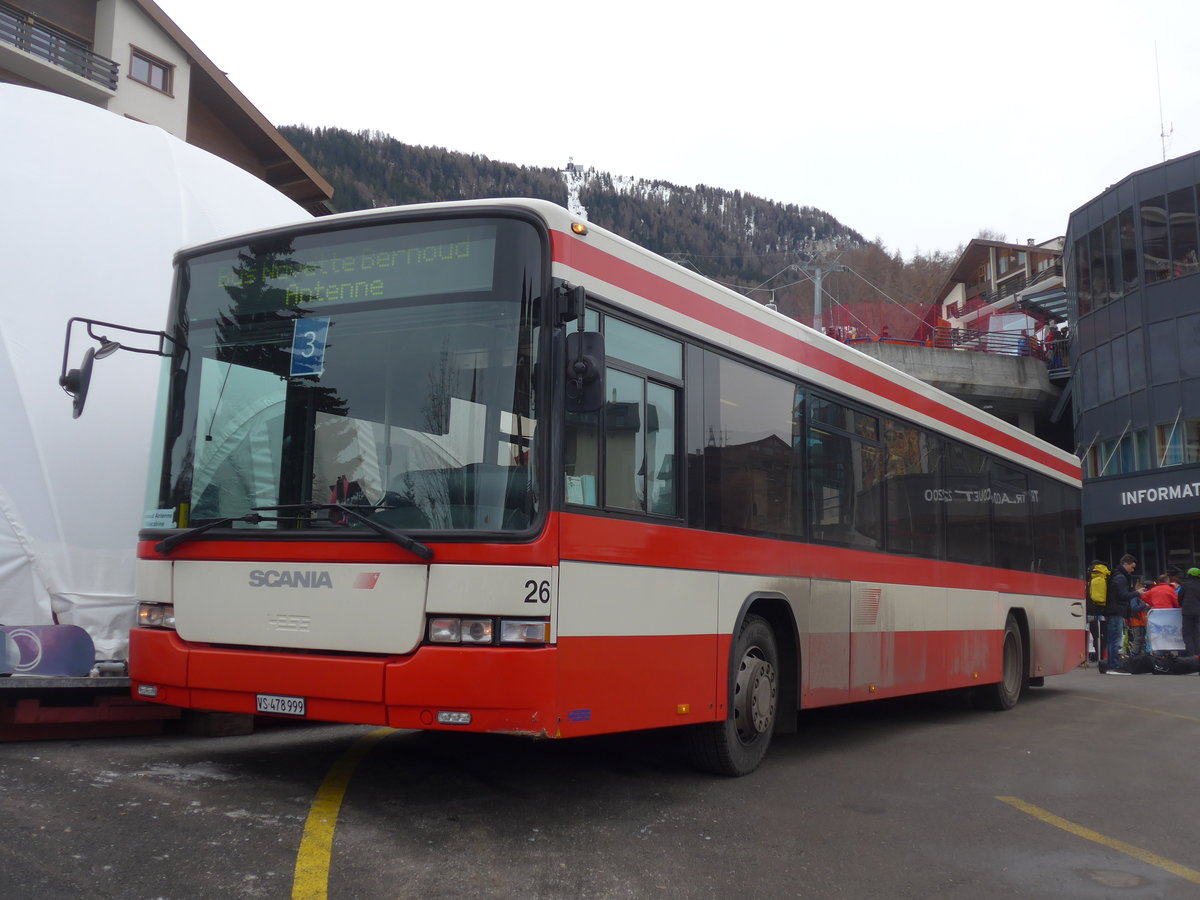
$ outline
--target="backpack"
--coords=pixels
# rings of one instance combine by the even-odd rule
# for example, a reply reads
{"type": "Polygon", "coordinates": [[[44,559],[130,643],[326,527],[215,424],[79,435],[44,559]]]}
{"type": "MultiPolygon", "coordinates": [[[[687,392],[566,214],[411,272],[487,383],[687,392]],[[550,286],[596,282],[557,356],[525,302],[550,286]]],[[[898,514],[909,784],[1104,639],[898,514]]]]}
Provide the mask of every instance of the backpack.
{"type": "Polygon", "coordinates": [[[1196,657],[1156,656],[1153,660],[1153,674],[1169,674],[1173,675],[1194,674],[1200,671],[1200,658],[1196,657]]]}
{"type": "Polygon", "coordinates": [[[1101,610],[1106,606],[1109,587],[1109,571],[1106,566],[1097,564],[1091,569],[1086,598],[1094,608],[1101,610]]]}
{"type": "Polygon", "coordinates": [[[1132,674],[1147,674],[1155,671],[1155,658],[1142,654],[1128,657],[1121,662],[1121,668],[1132,674]]]}

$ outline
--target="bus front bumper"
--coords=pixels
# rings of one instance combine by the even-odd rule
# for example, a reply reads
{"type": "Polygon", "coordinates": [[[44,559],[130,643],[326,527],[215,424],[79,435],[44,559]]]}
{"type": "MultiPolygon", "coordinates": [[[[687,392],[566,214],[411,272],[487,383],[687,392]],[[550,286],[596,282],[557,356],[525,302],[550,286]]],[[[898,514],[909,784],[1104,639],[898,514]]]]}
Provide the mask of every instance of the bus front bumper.
{"type": "Polygon", "coordinates": [[[139,699],[184,708],[258,714],[259,695],[304,700],[304,720],[383,725],[403,729],[432,729],[553,736],[559,732],[554,714],[556,648],[450,647],[422,646],[412,655],[387,657],[256,651],[206,645],[189,645],[171,630],[132,628],[130,635],[131,693],[139,699]]]}

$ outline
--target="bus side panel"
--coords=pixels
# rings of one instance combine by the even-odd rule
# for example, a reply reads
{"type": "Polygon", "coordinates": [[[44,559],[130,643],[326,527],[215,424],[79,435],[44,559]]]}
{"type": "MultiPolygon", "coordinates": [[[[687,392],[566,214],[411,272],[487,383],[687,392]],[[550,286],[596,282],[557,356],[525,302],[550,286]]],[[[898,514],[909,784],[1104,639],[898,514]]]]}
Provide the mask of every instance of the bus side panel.
{"type": "Polygon", "coordinates": [[[938,641],[929,632],[946,629],[946,593],[945,589],[924,585],[911,585],[854,581],[849,584],[851,612],[850,620],[851,646],[850,697],[854,700],[872,699],[885,695],[937,689],[945,677],[945,659],[938,641]]]}
{"type": "Polygon", "coordinates": [[[881,660],[877,670],[882,677],[893,672],[891,679],[881,677],[875,681],[866,678],[854,691],[853,700],[868,700],[965,687],[999,681],[1002,675],[1001,642],[1003,631],[974,631],[893,632],[876,635],[854,635],[855,654],[863,658],[876,657],[881,660]],[[936,668],[929,668],[923,681],[917,681],[917,668],[922,660],[936,663],[936,668]],[[900,671],[891,665],[892,661],[904,661],[908,677],[902,677],[900,671]]]}
{"type": "Polygon", "coordinates": [[[698,723],[725,717],[723,699],[718,707],[716,684],[721,659],[728,660],[727,645],[722,658],[721,647],[729,642],[714,635],[560,637],[561,736],[570,737],[698,723]]]}
{"type": "Polygon", "coordinates": [[[1030,672],[1032,676],[1037,677],[1064,673],[1077,667],[1086,660],[1086,633],[1080,626],[1073,629],[1041,629],[1033,631],[1031,638],[1033,645],[1030,672]]]}
{"type": "Polygon", "coordinates": [[[851,645],[849,626],[851,615],[850,585],[845,582],[813,580],[810,591],[811,602],[797,609],[797,620],[802,636],[801,667],[801,706],[806,708],[839,704],[849,701],[851,645]]]}
{"type": "Polygon", "coordinates": [[[1081,599],[1066,605],[1060,598],[1027,597],[1026,608],[1032,646],[1030,658],[1030,676],[1038,677],[1065,673],[1079,666],[1086,658],[1085,609],[1081,599]]]}
{"type": "Polygon", "coordinates": [[[717,573],[638,566],[563,561],[560,565],[558,635],[562,736],[570,736],[649,728],[711,720],[723,716],[724,659],[728,659],[728,638],[717,635],[717,573]]]}

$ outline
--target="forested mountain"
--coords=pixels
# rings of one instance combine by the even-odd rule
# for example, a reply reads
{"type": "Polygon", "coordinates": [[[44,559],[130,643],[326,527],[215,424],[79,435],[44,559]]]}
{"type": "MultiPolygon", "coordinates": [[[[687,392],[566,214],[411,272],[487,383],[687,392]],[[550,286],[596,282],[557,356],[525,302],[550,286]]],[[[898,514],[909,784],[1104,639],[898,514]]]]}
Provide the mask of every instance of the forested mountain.
{"type": "Polygon", "coordinates": [[[540,198],[586,212],[588,220],[721,282],[744,290],[767,283],[749,295],[763,302],[773,299],[782,311],[811,323],[814,291],[807,275],[788,266],[816,260],[847,266],[850,271],[825,276],[823,308],[847,305],[857,310],[843,320],[859,322],[864,333],[886,324],[895,336],[912,331],[958,254],[918,256],[908,263],[819,209],[779,203],[748,194],[705,186],[685,187],[659,181],[617,177],[587,167],[539,168],[494,161],[478,155],[406,144],[380,132],[351,132],[341,129],[283,125],[281,132],[335,188],[333,204],[340,211],[431,201],[518,196],[540,198]]]}

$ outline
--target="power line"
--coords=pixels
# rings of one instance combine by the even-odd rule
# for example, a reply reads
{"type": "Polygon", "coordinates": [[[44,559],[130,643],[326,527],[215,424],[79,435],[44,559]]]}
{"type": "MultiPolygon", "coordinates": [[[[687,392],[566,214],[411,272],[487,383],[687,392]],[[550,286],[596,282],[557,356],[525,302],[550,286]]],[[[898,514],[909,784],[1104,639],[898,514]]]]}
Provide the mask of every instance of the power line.
{"type": "Polygon", "coordinates": [[[921,322],[925,320],[920,316],[907,309],[907,305],[901,301],[896,300],[864,276],[852,268],[846,267],[845,268],[883,296],[888,300],[896,305],[911,316],[921,322]]]}

